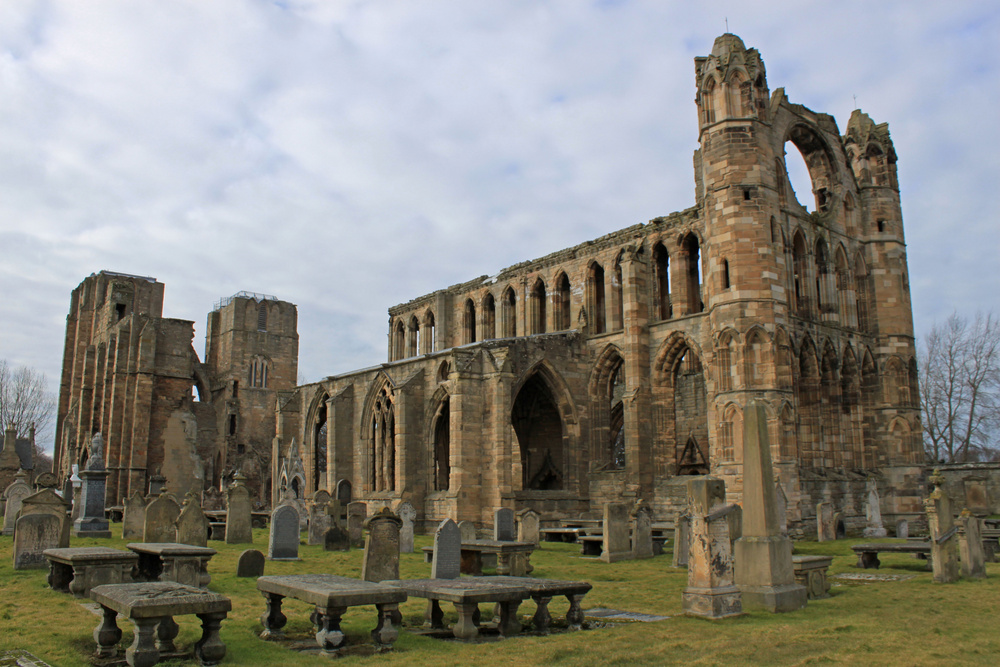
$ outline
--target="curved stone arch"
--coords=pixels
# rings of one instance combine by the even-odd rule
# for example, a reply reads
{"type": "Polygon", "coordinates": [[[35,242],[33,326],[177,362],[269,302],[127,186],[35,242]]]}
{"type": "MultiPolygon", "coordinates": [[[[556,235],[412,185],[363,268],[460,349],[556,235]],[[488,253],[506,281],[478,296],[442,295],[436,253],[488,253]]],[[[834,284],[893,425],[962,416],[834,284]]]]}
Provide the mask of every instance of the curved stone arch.
{"type": "Polygon", "coordinates": [[[754,388],[762,388],[774,385],[776,378],[774,340],[766,329],[759,324],[753,324],[744,335],[743,354],[743,369],[746,387],[754,388]]]}
{"type": "Polygon", "coordinates": [[[728,401],[721,408],[719,413],[720,419],[717,428],[717,434],[718,450],[716,454],[717,460],[723,463],[740,463],[743,459],[742,453],[743,419],[743,408],[737,401],[728,401]]]}
{"type": "Polygon", "coordinates": [[[445,385],[439,385],[427,404],[428,408],[425,413],[428,417],[424,426],[425,442],[431,445],[425,449],[426,460],[424,469],[430,472],[432,489],[436,491],[444,491],[450,489],[450,420],[448,426],[449,431],[446,443],[441,443],[439,437],[439,421],[443,418],[451,419],[444,411],[450,411],[450,393],[445,385]],[[447,450],[442,452],[442,447],[447,450]]]}
{"type": "Polygon", "coordinates": [[[435,373],[435,377],[438,383],[442,383],[447,382],[451,371],[451,362],[447,359],[443,359],[438,365],[435,373]]]}
{"type": "MultiPolygon", "coordinates": [[[[326,403],[330,397],[326,387],[319,385],[309,403],[304,424],[303,443],[306,456],[305,466],[308,478],[312,476],[313,490],[319,490],[327,481],[326,476],[320,478],[319,465],[325,457],[321,457],[316,454],[321,446],[325,453],[327,442],[321,443],[317,441],[318,431],[318,426],[322,411],[326,410],[326,403]]],[[[329,413],[324,416],[324,423],[329,424],[329,413]]]]}
{"type": "Polygon", "coordinates": [[[798,458],[798,445],[796,415],[796,410],[790,401],[783,400],[777,413],[779,446],[779,461],[786,462],[795,462],[798,458]]]}
{"type": "Polygon", "coordinates": [[[799,368],[800,378],[807,377],[819,379],[820,359],[816,344],[814,343],[810,334],[806,333],[803,337],[796,356],[799,360],[799,368]],[[807,364],[809,365],[809,375],[805,374],[802,367],[807,364]]]}
{"type": "Polygon", "coordinates": [[[623,379],[619,374],[624,366],[624,354],[616,345],[609,343],[599,353],[592,368],[588,385],[588,396],[590,400],[591,428],[591,460],[600,462],[606,469],[619,468],[624,464],[623,439],[619,443],[618,438],[623,437],[625,420],[623,397],[620,392],[616,402],[614,381],[623,379]]]}
{"type": "Polygon", "coordinates": [[[592,399],[599,396],[600,387],[610,379],[612,373],[617,369],[618,365],[624,363],[624,354],[620,348],[612,343],[608,343],[597,356],[592,368],[588,385],[588,394],[592,399]]]}
{"type": "Polygon", "coordinates": [[[722,84],[718,77],[711,68],[706,68],[706,73],[701,82],[699,87],[700,95],[699,104],[702,114],[702,124],[711,124],[720,119],[718,99],[719,94],[722,89],[722,84]]]}
{"type": "Polygon", "coordinates": [[[886,449],[883,453],[888,464],[907,461],[914,432],[913,426],[910,421],[902,416],[896,415],[889,423],[887,431],[886,449]]]}
{"type": "Polygon", "coordinates": [[[362,405],[361,418],[361,423],[359,431],[359,436],[362,442],[367,442],[370,435],[370,422],[375,402],[383,389],[388,388],[390,396],[394,395],[396,385],[388,375],[383,371],[379,371],[376,376],[371,382],[362,405]]]}
{"type": "Polygon", "coordinates": [[[699,345],[684,332],[673,332],[660,345],[654,358],[653,371],[653,381],[660,386],[673,386],[673,372],[684,352],[689,350],[695,354],[701,362],[705,358],[699,345]]]}
{"type": "Polygon", "coordinates": [[[736,66],[731,66],[726,73],[723,82],[723,89],[726,94],[726,105],[725,107],[727,118],[742,118],[747,117],[752,109],[747,109],[742,98],[742,87],[744,83],[750,85],[751,78],[746,69],[738,65],[736,66]]]}
{"type": "Polygon", "coordinates": [[[533,375],[539,375],[546,383],[553,397],[556,401],[556,406],[559,410],[564,426],[578,426],[577,410],[572,397],[572,393],[568,385],[562,376],[547,359],[542,359],[532,364],[518,379],[512,386],[510,394],[511,398],[508,407],[508,414],[512,408],[517,396],[524,385],[533,375]]]}
{"type": "Polygon", "coordinates": [[[883,400],[890,406],[904,407],[910,405],[909,394],[909,374],[907,366],[898,355],[889,355],[882,363],[882,374],[884,390],[883,400]]]}
{"type": "Polygon", "coordinates": [[[718,391],[729,391],[740,386],[741,380],[739,371],[740,363],[740,355],[741,337],[738,331],[733,327],[726,327],[716,335],[714,355],[714,367],[718,391]]]}
{"type": "Polygon", "coordinates": [[[835,184],[840,182],[836,153],[832,149],[823,132],[818,126],[800,116],[792,115],[781,133],[783,145],[790,141],[800,152],[806,164],[810,177],[813,193],[816,199],[815,207],[817,211],[824,212],[830,209],[835,184]]]}

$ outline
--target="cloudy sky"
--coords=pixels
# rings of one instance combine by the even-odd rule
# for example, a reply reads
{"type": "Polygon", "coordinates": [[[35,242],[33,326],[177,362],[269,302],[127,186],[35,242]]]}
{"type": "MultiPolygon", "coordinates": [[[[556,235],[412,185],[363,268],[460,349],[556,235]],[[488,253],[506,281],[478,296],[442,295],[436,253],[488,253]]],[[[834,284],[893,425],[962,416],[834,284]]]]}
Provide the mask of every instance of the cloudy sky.
{"type": "Polygon", "coordinates": [[[384,360],[388,306],[695,204],[691,157],[697,141],[693,57],[709,54],[714,38],[728,29],[762,52],[771,91],[784,86],[791,101],[834,115],[842,131],[856,103],[877,122],[888,122],[897,151],[917,335],[953,311],[1000,310],[998,195],[1000,187],[1000,80],[995,49],[1000,42],[1000,4],[993,2],[742,2],[442,0],[302,1],[3,0],[0,17],[0,358],[42,369],[56,391],[70,291],[88,275],[103,269],[155,277],[166,285],[164,315],[196,322],[195,349],[203,353],[206,316],[218,299],[244,289],[275,295],[299,308],[300,374],[309,381],[384,360]]]}

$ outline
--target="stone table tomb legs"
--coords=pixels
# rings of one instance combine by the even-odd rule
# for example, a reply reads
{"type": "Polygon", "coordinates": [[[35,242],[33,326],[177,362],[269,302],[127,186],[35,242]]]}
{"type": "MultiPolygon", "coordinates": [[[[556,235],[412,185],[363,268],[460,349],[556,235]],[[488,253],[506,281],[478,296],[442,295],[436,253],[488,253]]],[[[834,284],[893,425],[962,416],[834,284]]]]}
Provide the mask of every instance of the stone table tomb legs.
{"type": "Polygon", "coordinates": [[[264,629],[260,634],[261,638],[267,640],[283,638],[284,634],[282,630],[287,621],[286,616],[281,611],[283,596],[272,593],[262,592],[264,598],[266,603],[266,609],[260,618],[261,623],[264,629]]]}
{"type": "Polygon", "coordinates": [[[226,612],[196,614],[202,623],[202,637],[195,645],[195,655],[203,666],[210,666],[220,664],[226,653],[226,647],[220,636],[221,623],[227,616],[226,612]]]}
{"type": "MultiPolygon", "coordinates": [[[[159,662],[161,654],[176,652],[174,641],[179,631],[179,627],[171,616],[158,617],[143,617],[131,619],[134,625],[134,640],[125,653],[126,663],[131,667],[151,667],[159,662]]],[[[194,647],[194,653],[200,664],[207,667],[219,664],[226,654],[226,647],[220,636],[221,623],[227,616],[226,611],[200,614],[196,614],[202,623],[202,636],[194,647]]],[[[93,633],[97,646],[96,657],[104,659],[117,657],[116,647],[123,634],[116,621],[118,612],[102,605],[102,620],[93,633]]]]}
{"type": "Polygon", "coordinates": [[[388,603],[384,604],[376,604],[378,619],[376,627],[372,630],[371,635],[373,641],[378,648],[390,648],[398,637],[399,631],[396,619],[400,617],[400,613],[398,609],[398,603],[388,603]]]}
{"type": "Polygon", "coordinates": [[[327,607],[317,606],[314,615],[314,623],[317,629],[316,634],[316,640],[322,650],[326,653],[334,652],[344,644],[346,639],[340,627],[342,616],[346,612],[346,607],[335,606],[327,607]]]}

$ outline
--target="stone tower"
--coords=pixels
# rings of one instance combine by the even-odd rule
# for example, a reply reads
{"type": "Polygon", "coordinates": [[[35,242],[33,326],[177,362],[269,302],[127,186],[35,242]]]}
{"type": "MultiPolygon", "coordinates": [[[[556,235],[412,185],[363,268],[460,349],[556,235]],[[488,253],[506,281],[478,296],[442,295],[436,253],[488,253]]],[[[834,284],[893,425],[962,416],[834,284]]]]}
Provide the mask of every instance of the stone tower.
{"type": "Polygon", "coordinates": [[[275,417],[278,392],[294,389],[297,383],[298,334],[296,306],[271,296],[242,292],[219,302],[208,317],[205,360],[214,380],[213,392],[220,442],[215,468],[220,482],[228,482],[237,470],[248,477],[248,486],[265,502],[270,496],[265,489],[271,468],[271,441],[275,432],[275,417]]]}

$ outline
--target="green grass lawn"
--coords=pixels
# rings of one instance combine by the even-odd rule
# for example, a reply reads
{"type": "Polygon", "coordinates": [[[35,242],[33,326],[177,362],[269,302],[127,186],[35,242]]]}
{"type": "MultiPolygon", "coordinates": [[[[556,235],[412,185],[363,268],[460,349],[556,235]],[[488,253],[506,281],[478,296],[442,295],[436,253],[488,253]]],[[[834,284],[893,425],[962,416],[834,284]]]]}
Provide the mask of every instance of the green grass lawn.
{"type": "MultiPolygon", "coordinates": [[[[545,543],[532,557],[536,577],[591,581],[593,589],[584,600],[583,609],[602,607],[669,616],[669,620],[651,623],[630,623],[587,630],[469,644],[414,635],[404,629],[391,652],[377,656],[360,654],[341,656],[336,664],[461,665],[498,661],[502,663],[592,665],[651,664],[737,665],[871,664],[880,665],[997,664],[1000,653],[1000,626],[995,618],[1000,604],[1000,564],[987,564],[989,579],[945,585],[933,583],[922,562],[905,555],[882,555],[880,573],[917,575],[906,581],[866,584],[834,582],[831,598],[810,602],[805,609],[787,614],[752,613],[719,622],[681,616],[681,593],[686,584],[686,571],[672,568],[670,553],[648,560],[610,564],[579,558],[577,545],[545,543]]],[[[3,536],[0,547],[0,651],[22,648],[59,667],[89,664],[95,644],[91,634],[99,619],[71,596],[48,589],[45,570],[12,571],[12,537],[3,536]]],[[[224,665],[330,665],[330,658],[300,653],[257,637],[264,605],[253,579],[235,578],[237,555],[248,546],[210,542],[219,552],[210,563],[211,590],[230,596],[234,609],[221,628],[228,651],[224,665]]],[[[300,547],[301,562],[267,562],[266,574],[328,573],[359,577],[363,552],[324,552],[321,547],[300,547]]],[[[831,573],[858,572],[850,544],[867,540],[857,539],[829,543],[797,543],[796,553],[835,555],[831,573]]],[[[349,608],[342,623],[350,644],[370,644],[369,633],[375,623],[374,607],[349,608]]],[[[312,635],[307,604],[286,599],[287,636],[308,641],[312,635]]],[[[430,544],[430,536],[417,536],[417,553],[401,555],[401,578],[422,578],[430,576],[430,565],[424,563],[418,547],[430,544]]],[[[187,647],[201,635],[195,616],[177,617],[181,629],[177,646],[187,647]]],[[[420,627],[426,602],[415,598],[400,606],[407,626],[420,627]]],[[[74,539],[71,546],[99,545],[124,548],[126,542],[116,537],[110,540],[74,539]]],[[[568,607],[564,599],[554,599],[550,607],[557,621],[568,607]]],[[[254,530],[254,547],[266,552],[267,532],[254,530]]],[[[123,647],[132,642],[131,624],[122,621],[123,647]]],[[[519,610],[527,618],[535,605],[527,600],[519,610]]],[[[451,605],[444,604],[446,620],[455,618],[451,605]]],[[[120,536],[121,524],[113,524],[113,532],[120,536]]],[[[196,665],[194,660],[167,664],[196,665]]]]}

